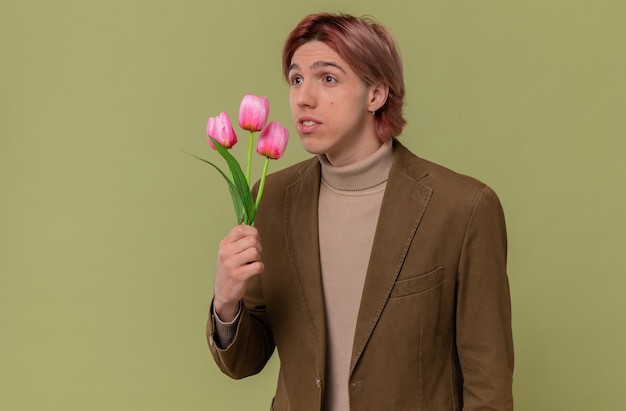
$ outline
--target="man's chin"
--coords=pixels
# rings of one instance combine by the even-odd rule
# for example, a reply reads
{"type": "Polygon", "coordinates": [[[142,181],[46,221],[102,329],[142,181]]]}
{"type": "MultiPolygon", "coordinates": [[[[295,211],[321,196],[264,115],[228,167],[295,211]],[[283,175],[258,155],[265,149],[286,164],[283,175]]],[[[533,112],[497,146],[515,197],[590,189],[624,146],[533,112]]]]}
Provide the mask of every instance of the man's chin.
{"type": "Polygon", "coordinates": [[[305,137],[300,136],[302,146],[304,150],[310,154],[318,155],[320,154],[324,154],[325,150],[313,139],[315,138],[304,136],[305,137]]]}

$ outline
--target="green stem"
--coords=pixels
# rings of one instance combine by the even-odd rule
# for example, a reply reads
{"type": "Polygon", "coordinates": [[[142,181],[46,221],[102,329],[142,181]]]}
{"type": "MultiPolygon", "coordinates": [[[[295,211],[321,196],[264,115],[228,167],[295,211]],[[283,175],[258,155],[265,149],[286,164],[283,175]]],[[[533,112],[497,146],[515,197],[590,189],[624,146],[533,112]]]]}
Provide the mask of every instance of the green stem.
{"type": "Polygon", "coordinates": [[[251,173],[251,164],[252,154],[253,142],[254,132],[250,131],[249,145],[248,149],[247,160],[247,162],[246,181],[249,183],[247,184],[250,185],[251,173]]]}
{"type": "Polygon", "coordinates": [[[267,172],[270,159],[269,157],[266,157],[263,170],[262,175],[260,182],[259,189],[256,200],[255,204],[255,208],[259,209],[258,208],[263,193],[266,177],[267,172]]]}

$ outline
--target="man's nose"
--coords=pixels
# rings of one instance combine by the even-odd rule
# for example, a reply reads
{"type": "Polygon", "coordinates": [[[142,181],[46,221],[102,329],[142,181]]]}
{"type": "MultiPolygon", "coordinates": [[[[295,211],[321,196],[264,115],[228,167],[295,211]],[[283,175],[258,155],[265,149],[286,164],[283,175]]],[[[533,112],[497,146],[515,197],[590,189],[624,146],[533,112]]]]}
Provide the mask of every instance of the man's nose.
{"type": "Polygon", "coordinates": [[[296,103],[301,107],[314,107],[316,104],[316,94],[314,84],[305,81],[301,83],[296,92],[297,93],[296,98],[296,103]]]}

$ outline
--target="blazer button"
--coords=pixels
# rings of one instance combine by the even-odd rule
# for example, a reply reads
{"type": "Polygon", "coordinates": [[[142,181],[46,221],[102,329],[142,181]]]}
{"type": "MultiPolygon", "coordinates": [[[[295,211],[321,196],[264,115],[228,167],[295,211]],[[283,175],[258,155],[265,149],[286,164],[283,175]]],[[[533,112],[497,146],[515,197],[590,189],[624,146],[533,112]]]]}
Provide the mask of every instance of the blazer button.
{"type": "Polygon", "coordinates": [[[316,376],[316,384],[317,388],[321,388],[321,381],[318,376],[317,378],[316,376]]]}

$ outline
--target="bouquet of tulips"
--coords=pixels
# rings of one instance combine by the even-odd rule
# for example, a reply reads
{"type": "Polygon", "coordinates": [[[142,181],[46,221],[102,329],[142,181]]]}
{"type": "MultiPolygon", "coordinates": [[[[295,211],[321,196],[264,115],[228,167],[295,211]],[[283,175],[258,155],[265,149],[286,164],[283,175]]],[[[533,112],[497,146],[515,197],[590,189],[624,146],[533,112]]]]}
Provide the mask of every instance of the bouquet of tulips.
{"type": "Polygon", "coordinates": [[[276,121],[267,122],[269,114],[269,102],[267,98],[248,94],[243,97],[239,111],[239,126],[250,133],[249,138],[246,173],[244,174],[239,162],[228,152],[237,142],[237,137],[227,113],[223,112],[217,116],[209,118],[206,132],[210,146],[224,158],[230,171],[230,178],[218,167],[214,163],[193,155],[198,159],[214,167],[226,180],[233,203],[234,209],[238,223],[253,225],[255,220],[257,210],[262,196],[269,163],[269,159],[280,159],[284,153],[288,140],[288,130],[276,121]],[[255,132],[261,132],[256,148],[256,152],[265,157],[264,165],[255,202],[253,199],[250,186],[252,151],[255,132]]]}

